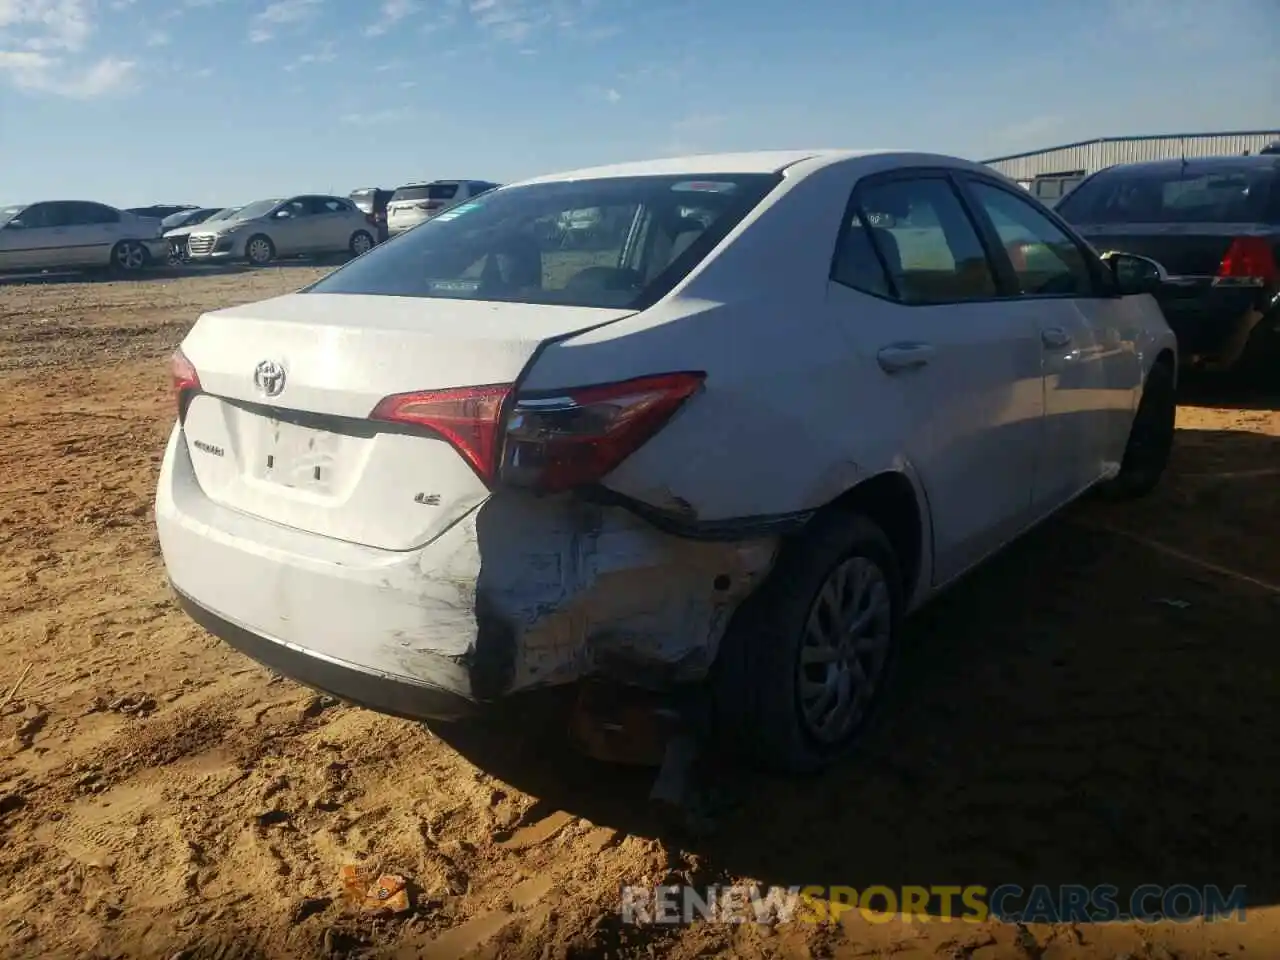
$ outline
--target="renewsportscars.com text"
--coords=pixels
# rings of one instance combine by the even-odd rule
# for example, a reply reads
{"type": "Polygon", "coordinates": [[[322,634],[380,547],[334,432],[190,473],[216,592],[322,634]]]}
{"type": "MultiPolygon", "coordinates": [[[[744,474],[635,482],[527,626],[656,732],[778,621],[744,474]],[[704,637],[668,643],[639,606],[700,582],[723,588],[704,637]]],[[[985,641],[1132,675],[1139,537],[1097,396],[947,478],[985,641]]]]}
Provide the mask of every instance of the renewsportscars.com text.
{"type": "Polygon", "coordinates": [[[948,885],[889,887],[810,886],[766,887],[755,885],[622,887],[619,913],[625,924],[757,923],[834,923],[853,910],[872,922],[887,922],[896,918],[908,922],[956,922],[979,923],[989,920],[1030,923],[1090,923],[1119,921],[1174,922],[1245,920],[1246,891],[1242,885],[1227,891],[1215,886],[1148,884],[1124,893],[1113,885],[1038,885],[1027,889],[1014,884],[995,887],[948,885]]]}

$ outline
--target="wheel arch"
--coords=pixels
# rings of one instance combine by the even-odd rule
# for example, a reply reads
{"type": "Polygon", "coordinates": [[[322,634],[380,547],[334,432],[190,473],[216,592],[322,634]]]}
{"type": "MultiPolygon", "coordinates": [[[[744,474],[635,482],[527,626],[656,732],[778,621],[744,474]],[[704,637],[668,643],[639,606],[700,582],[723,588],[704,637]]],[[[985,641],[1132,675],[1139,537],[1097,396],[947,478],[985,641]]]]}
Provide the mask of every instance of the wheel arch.
{"type": "Polygon", "coordinates": [[[833,512],[856,512],[862,514],[879,526],[890,540],[900,564],[903,578],[903,594],[910,608],[923,596],[932,580],[932,529],[927,497],[919,479],[907,464],[897,468],[885,470],[861,480],[830,500],[814,513],[808,524],[819,524],[833,512]]]}

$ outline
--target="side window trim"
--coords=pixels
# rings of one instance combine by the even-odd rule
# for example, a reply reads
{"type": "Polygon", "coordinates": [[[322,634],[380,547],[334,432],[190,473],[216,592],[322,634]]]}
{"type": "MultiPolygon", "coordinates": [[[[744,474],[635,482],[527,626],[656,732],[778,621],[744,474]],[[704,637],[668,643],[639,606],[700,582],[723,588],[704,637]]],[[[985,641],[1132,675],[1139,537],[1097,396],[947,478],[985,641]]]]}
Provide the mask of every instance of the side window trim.
{"type": "Polygon", "coordinates": [[[958,176],[959,187],[968,205],[972,206],[972,214],[980,218],[984,235],[989,241],[993,241],[1001,271],[1007,271],[1011,288],[1009,296],[1027,300],[1080,299],[1080,294],[1039,294],[1022,292],[1016,273],[992,221],[970,189],[971,184],[980,184],[1005,193],[1036,211],[1063,233],[1079,253],[1090,275],[1091,288],[1088,298],[1105,298],[1112,295],[1103,277],[1104,266],[1091,249],[1068,223],[1051,208],[993,178],[966,170],[958,176]]]}

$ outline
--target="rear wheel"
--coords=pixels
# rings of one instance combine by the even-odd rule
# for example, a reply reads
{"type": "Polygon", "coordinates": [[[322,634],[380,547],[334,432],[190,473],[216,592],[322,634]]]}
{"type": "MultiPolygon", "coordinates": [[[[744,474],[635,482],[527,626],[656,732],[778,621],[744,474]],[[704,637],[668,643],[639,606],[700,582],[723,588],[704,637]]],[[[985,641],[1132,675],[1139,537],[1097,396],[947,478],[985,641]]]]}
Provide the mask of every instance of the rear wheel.
{"type": "Polygon", "coordinates": [[[121,241],[114,246],[111,255],[111,267],[116,272],[124,274],[136,273],[145,268],[149,259],[149,253],[144,245],[136,241],[121,241]]]}
{"type": "Polygon", "coordinates": [[[1174,439],[1176,415],[1176,383],[1172,364],[1161,361],[1154,366],[1148,375],[1132,425],[1119,474],[1100,488],[1103,495],[1116,500],[1132,499],[1148,494],[1158,485],[1170,458],[1174,439]]]}
{"type": "Polygon", "coordinates": [[[245,251],[246,258],[251,265],[258,266],[267,265],[275,256],[275,251],[273,243],[267,236],[259,234],[252,237],[246,242],[245,251]]]}
{"type": "Polygon", "coordinates": [[[886,534],[865,516],[837,512],[795,543],[786,546],[767,582],[737,611],[725,637],[712,679],[717,727],[731,747],[763,767],[787,773],[815,773],[843,757],[854,747],[879,702],[894,660],[903,606],[903,589],[899,565],[886,534]]]}
{"type": "Polygon", "coordinates": [[[357,257],[367,252],[375,244],[372,235],[366,231],[360,230],[354,233],[350,239],[349,244],[349,250],[353,257],[357,257]]]}

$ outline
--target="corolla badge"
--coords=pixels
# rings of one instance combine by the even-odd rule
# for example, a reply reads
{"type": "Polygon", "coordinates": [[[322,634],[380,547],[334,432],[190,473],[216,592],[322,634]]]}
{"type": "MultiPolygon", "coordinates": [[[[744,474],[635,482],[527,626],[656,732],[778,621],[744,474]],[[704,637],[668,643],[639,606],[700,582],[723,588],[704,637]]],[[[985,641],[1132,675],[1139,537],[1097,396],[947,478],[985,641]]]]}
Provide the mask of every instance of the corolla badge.
{"type": "Polygon", "coordinates": [[[254,373],[254,383],[262,394],[267,397],[276,397],[283,391],[286,380],[286,373],[282,364],[273,360],[264,360],[257,364],[254,373]]]}

